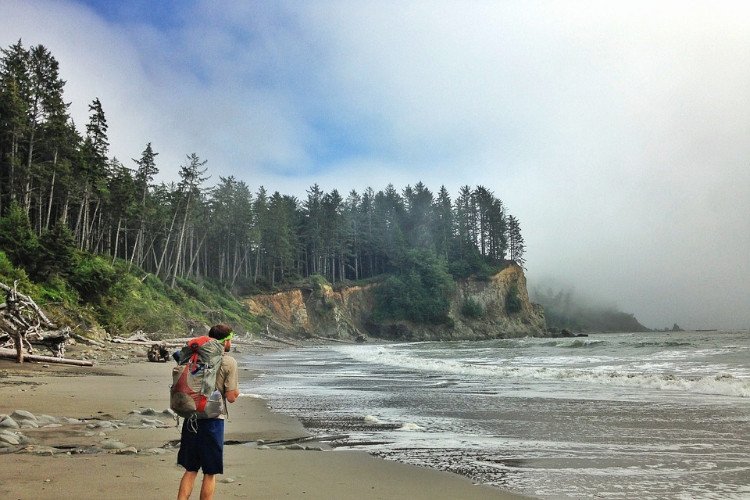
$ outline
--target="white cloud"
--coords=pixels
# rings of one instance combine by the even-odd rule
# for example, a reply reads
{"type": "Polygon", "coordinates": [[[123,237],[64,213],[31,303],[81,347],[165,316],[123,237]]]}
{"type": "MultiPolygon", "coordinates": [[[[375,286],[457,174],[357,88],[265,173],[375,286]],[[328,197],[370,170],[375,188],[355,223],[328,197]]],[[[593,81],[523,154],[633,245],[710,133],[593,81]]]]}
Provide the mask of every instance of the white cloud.
{"type": "Polygon", "coordinates": [[[460,185],[484,185],[493,191],[521,221],[527,245],[530,280],[552,275],[594,295],[609,298],[649,326],[750,327],[746,259],[750,230],[747,221],[750,205],[750,120],[750,8],[743,2],[382,2],[221,2],[204,1],[181,9],[169,26],[107,21],[75,2],[9,1],[0,20],[0,42],[5,47],[22,37],[27,46],[42,43],[59,59],[78,127],[85,125],[88,102],[99,96],[109,120],[112,152],[127,164],[152,141],[164,179],[174,179],[188,152],[206,159],[213,180],[232,174],[250,184],[299,196],[314,182],[326,190],[381,189],[391,181],[398,189],[421,180],[435,192],[444,183],[455,196],[460,185]]]}

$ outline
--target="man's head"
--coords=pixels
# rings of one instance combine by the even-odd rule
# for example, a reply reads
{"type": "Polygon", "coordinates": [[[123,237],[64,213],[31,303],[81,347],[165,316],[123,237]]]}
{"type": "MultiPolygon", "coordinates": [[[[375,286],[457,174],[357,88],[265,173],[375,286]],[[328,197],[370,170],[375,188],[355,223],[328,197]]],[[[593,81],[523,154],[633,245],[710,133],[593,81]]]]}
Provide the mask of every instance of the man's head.
{"type": "Polygon", "coordinates": [[[229,352],[231,348],[231,339],[233,335],[233,329],[229,325],[222,323],[215,325],[209,330],[208,336],[214,339],[218,340],[224,344],[224,348],[225,352],[229,352]]]}

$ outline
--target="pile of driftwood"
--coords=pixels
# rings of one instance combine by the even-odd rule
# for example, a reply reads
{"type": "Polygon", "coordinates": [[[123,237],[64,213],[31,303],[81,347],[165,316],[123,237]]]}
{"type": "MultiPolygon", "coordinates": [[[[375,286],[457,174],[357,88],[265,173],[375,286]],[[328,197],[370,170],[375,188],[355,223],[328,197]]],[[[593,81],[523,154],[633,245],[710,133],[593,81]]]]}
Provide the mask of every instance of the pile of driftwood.
{"type": "Polygon", "coordinates": [[[17,282],[11,287],[0,282],[0,291],[5,292],[5,302],[0,303],[0,357],[15,359],[22,364],[24,360],[90,366],[94,364],[88,361],[64,359],[65,346],[71,336],[70,329],[56,329],[53,324],[31,298],[17,291],[17,282]],[[43,345],[51,351],[54,356],[44,356],[35,354],[31,343],[43,345]]]}
{"type": "Polygon", "coordinates": [[[126,338],[118,337],[111,338],[110,341],[114,343],[133,345],[148,347],[147,354],[148,360],[152,362],[166,362],[172,357],[169,353],[184,346],[188,339],[170,339],[170,342],[165,341],[157,342],[150,339],[143,331],[138,331],[126,338]]]}

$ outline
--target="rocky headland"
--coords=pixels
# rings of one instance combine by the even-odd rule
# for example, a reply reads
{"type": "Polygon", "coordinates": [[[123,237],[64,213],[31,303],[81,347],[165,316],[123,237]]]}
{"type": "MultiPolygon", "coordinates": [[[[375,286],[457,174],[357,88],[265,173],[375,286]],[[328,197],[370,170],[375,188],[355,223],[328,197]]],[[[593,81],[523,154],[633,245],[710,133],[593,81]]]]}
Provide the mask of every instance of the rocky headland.
{"type": "Polygon", "coordinates": [[[512,265],[485,279],[471,278],[457,281],[450,301],[449,322],[442,324],[421,324],[405,321],[376,321],[373,316],[377,283],[336,289],[329,284],[249,297],[245,302],[251,313],[265,319],[267,331],[276,335],[302,338],[319,337],[344,340],[362,340],[370,337],[393,340],[472,340],[529,336],[543,336],[547,333],[543,306],[530,302],[523,268],[512,265]],[[516,312],[508,312],[508,302],[513,294],[519,305],[516,312]],[[469,301],[480,313],[468,316],[463,311],[469,301]]]}

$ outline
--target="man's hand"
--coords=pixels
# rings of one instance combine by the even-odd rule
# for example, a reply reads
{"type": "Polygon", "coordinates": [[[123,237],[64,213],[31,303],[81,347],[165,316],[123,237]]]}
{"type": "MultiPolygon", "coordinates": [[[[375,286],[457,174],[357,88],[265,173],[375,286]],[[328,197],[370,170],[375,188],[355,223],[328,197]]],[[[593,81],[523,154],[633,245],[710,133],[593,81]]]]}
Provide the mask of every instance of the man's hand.
{"type": "Polygon", "coordinates": [[[233,403],[236,400],[240,393],[239,390],[231,390],[233,391],[228,391],[225,395],[226,399],[229,403],[233,403]]]}

